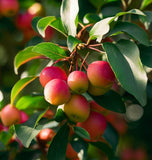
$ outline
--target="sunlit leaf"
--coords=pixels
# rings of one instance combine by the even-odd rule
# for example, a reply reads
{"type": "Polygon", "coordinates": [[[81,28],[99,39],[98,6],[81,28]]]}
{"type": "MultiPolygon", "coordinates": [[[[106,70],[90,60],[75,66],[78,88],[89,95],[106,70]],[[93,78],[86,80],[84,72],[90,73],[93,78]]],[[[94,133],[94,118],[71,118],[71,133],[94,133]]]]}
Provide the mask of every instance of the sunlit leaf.
{"type": "Polygon", "coordinates": [[[31,82],[33,81],[38,77],[36,76],[32,77],[28,77],[21,79],[18,81],[17,82],[13,87],[11,93],[11,104],[12,106],[14,102],[16,97],[24,87],[25,87],[31,82]]]}
{"type": "Polygon", "coordinates": [[[65,29],[66,33],[68,33],[68,35],[71,35],[75,37],[76,33],[77,26],[76,25],[76,21],[79,9],[78,2],[78,0],[62,0],[62,2],[60,12],[61,17],[63,25],[65,29]]]}
{"type": "Polygon", "coordinates": [[[152,3],[152,0],[143,0],[140,8],[142,10],[152,3]]]}
{"type": "Polygon", "coordinates": [[[140,59],[139,54],[139,50],[137,46],[133,42],[126,40],[120,40],[116,45],[108,42],[104,43],[103,45],[108,57],[108,60],[117,78],[121,84],[123,88],[131,94],[135,96],[138,101],[144,106],[146,103],[146,90],[147,78],[146,73],[143,68],[140,59]]]}

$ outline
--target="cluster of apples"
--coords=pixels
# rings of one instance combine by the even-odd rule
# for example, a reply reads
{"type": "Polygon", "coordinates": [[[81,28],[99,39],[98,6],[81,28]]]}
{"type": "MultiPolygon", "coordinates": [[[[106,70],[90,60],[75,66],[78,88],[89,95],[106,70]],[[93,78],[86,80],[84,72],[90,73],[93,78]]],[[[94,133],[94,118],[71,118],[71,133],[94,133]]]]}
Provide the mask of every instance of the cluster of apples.
{"type": "MultiPolygon", "coordinates": [[[[0,15],[11,18],[13,17],[14,22],[18,30],[19,29],[23,34],[23,41],[27,42],[29,40],[34,36],[38,35],[37,34],[33,29],[31,23],[33,18],[37,16],[45,16],[45,9],[41,3],[37,2],[33,3],[29,8],[22,10],[22,8],[20,8],[20,5],[18,0],[0,0],[0,15]]],[[[45,41],[50,41],[52,38],[54,34],[52,27],[48,26],[46,30],[45,31],[45,37],[43,37],[45,41]]]]}
{"type": "Polygon", "coordinates": [[[90,106],[90,102],[83,96],[83,93],[88,92],[93,95],[99,96],[104,94],[109,90],[110,90],[112,86],[115,81],[115,76],[108,62],[106,61],[96,61],[88,65],[87,73],[86,73],[82,71],[73,71],[67,75],[67,73],[61,68],[57,66],[50,66],[46,67],[41,71],[39,79],[41,84],[44,88],[44,97],[46,101],[53,105],[57,106],[62,107],[69,120],[76,123],[76,125],[86,129],[89,133],[92,141],[93,140],[98,139],[103,133],[106,128],[107,123],[105,117],[100,113],[93,111],[90,106]]]}

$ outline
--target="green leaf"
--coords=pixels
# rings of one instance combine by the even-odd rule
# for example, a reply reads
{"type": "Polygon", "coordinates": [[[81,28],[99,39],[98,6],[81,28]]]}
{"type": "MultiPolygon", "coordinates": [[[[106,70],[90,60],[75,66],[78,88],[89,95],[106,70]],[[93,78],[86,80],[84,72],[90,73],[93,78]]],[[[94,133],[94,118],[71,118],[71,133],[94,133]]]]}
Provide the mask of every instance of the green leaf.
{"type": "Polygon", "coordinates": [[[36,136],[40,131],[42,128],[42,126],[41,125],[37,126],[37,125],[39,121],[45,113],[47,109],[45,111],[41,112],[39,112],[31,116],[28,121],[27,121],[23,124],[15,125],[15,132],[18,138],[20,139],[24,146],[28,148],[30,146],[31,142],[36,136]]]}
{"type": "Polygon", "coordinates": [[[81,138],[74,135],[72,138],[71,142],[70,142],[72,146],[72,147],[78,154],[80,160],[86,160],[87,158],[88,144],[87,142],[86,142],[82,139],[81,138]]]}
{"type": "Polygon", "coordinates": [[[31,76],[33,77],[28,77],[21,79],[18,81],[16,83],[13,87],[11,91],[11,105],[13,105],[16,97],[24,87],[26,87],[30,82],[34,81],[37,77],[38,76],[31,76]]]}
{"type": "Polygon", "coordinates": [[[76,46],[80,43],[81,43],[81,41],[70,35],[69,37],[68,35],[67,41],[67,45],[70,52],[72,52],[76,46]]]}
{"type": "Polygon", "coordinates": [[[69,126],[66,124],[65,124],[62,126],[61,127],[53,139],[50,145],[47,156],[47,159],[60,160],[65,160],[66,151],[68,140],[68,138],[70,130],[69,126]]]}
{"type": "Polygon", "coordinates": [[[45,101],[44,96],[34,96],[26,95],[28,96],[23,96],[18,100],[16,104],[16,108],[20,109],[18,110],[23,110],[30,114],[32,112],[33,114],[33,110],[38,109],[44,109],[48,107],[48,103],[45,101]]]}
{"type": "Polygon", "coordinates": [[[42,42],[44,43],[39,43],[39,44],[33,47],[32,51],[35,52],[39,53],[53,60],[57,60],[62,58],[66,58],[66,54],[64,50],[64,49],[61,48],[55,44],[50,42],[42,42]]]}
{"type": "Polygon", "coordinates": [[[109,32],[110,28],[109,21],[114,17],[110,17],[103,19],[95,24],[92,28],[89,33],[90,39],[89,37],[90,41],[92,39],[96,39],[97,37],[97,41],[100,42],[105,34],[109,32]]]}
{"type": "Polygon", "coordinates": [[[6,148],[4,144],[2,144],[4,143],[0,141],[0,152],[2,150],[6,150],[6,148]]]}
{"type": "Polygon", "coordinates": [[[62,0],[62,2],[60,10],[61,19],[66,32],[67,33],[69,34],[67,35],[72,35],[74,38],[76,34],[77,25],[76,27],[76,22],[79,9],[78,2],[78,0],[62,0]]]}
{"type": "Polygon", "coordinates": [[[90,136],[88,132],[84,129],[80,127],[76,127],[75,125],[74,129],[74,133],[81,137],[81,138],[90,139],[90,136]]]}
{"type": "Polygon", "coordinates": [[[60,122],[67,118],[62,108],[57,108],[56,115],[55,113],[55,118],[54,119],[58,122],[60,122]]]}
{"type": "Polygon", "coordinates": [[[85,24],[90,23],[95,23],[101,20],[101,18],[96,14],[90,13],[88,13],[84,16],[83,21],[85,24]]]}
{"type": "Polygon", "coordinates": [[[100,151],[102,151],[108,156],[108,160],[113,160],[114,156],[114,152],[112,148],[107,144],[102,142],[90,142],[90,144],[100,149],[102,150],[100,151]]]}
{"type": "Polygon", "coordinates": [[[142,10],[152,3],[152,0],[143,0],[140,8],[142,10]]]}
{"type": "Polygon", "coordinates": [[[103,135],[103,136],[106,140],[112,147],[115,152],[119,141],[119,136],[117,132],[111,125],[112,124],[107,123],[107,126],[105,131],[103,135]]]}
{"type": "Polygon", "coordinates": [[[16,75],[18,71],[17,71],[20,66],[31,60],[40,58],[44,58],[44,56],[42,54],[38,53],[32,51],[33,47],[34,46],[29,46],[31,47],[28,47],[23,50],[19,52],[18,53],[15,57],[14,64],[14,68],[16,75]]]}
{"type": "Polygon", "coordinates": [[[31,24],[32,22],[32,27],[38,34],[37,24],[38,22],[42,17],[37,16],[33,18],[31,24]]]}
{"type": "Polygon", "coordinates": [[[55,20],[56,20],[55,16],[48,16],[46,17],[45,17],[39,20],[37,24],[37,29],[40,34],[41,35],[43,36],[41,37],[45,37],[45,30],[49,24],[55,20]]]}
{"type": "Polygon", "coordinates": [[[90,95],[94,101],[103,107],[109,110],[120,113],[125,113],[126,109],[125,108],[124,102],[122,101],[122,97],[117,93],[111,90],[109,91],[103,95],[101,96],[94,96],[90,95]]]}
{"type": "Polygon", "coordinates": [[[11,133],[8,131],[2,131],[0,135],[0,139],[3,144],[6,145],[7,145],[10,140],[12,137],[13,136],[12,133],[11,133]]]}
{"type": "Polygon", "coordinates": [[[146,90],[147,78],[146,73],[143,68],[142,64],[140,60],[139,54],[139,50],[137,46],[133,42],[126,40],[120,40],[116,45],[108,42],[104,43],[103,45],[108,57],[108,60],[118,80],[121,84],[123,88],[135,97],[143,106],[146,105],[146,90]]]}
{"type": "Polygon", "coordinates": [[[66,35],[65,30],[64,28],[60,17],[50,23],[49,26],[50,26],[55,29],[61,33],[66,37],[67,37],[67,33],[66,35]]]}
{"type": "Polygon", "coordinates": [[[26,146],[28,148],[29,147],[31,142],[36,136],[40,131],[40,129],[38,130],[27,126],[21,125],[16,125],[15,128],[16,134],[17,136],[21,141],[25,148],[26,146]]]}
{"type": "Polygon", "coordinates": [[[118,32],[122,32],[121,31],[126,33],[131,36],[131,38],[135,39],[136,40],[140,43],[147,46],[149,45],[149,41],[147,33],[141,28],[137,25],[132,23],[126,22],[118,22],[114,27],[108,34],[109,35],[111,35],[118,32]]]}
{"type": "Polygon", "coordinates": [[[152,46],[146,47],[148,46],[142,46],[140,45],[139,47],[141,60],[143,64],[151,68],[152,68],[152,46]]]}

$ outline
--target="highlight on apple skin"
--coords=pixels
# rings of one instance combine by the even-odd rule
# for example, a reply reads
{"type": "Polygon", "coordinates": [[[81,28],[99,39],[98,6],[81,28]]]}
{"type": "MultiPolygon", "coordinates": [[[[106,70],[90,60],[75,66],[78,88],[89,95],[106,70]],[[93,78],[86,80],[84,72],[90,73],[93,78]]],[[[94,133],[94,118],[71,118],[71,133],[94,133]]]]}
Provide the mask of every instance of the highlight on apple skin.
{"type": "Polygon", "coordinates": [[[11,106],[11,104],[9,104],[7,105],[3,108],[2,107],[1,114],[1,120],[4,126],[11,126],[11,125],[20,123],[21,119],[20,109],[19,111],[15,106],[11,106]]]}
{"type": "Polygon", "coordinates": [[[46,101],[53,105],[60,105],[66,103],[70,98],[71,94],[68,86],[65,81],[64,81],[60,79],[54,79],[50,81],[45,85],[44,90],[44,96],[46,101]]]}
{"type": "Polygon", "coordinates": [[[100,138],[103,134],[107,126],[107,122],[105,118],[102,114],[98,113],[99,112],[90,111],[90,114],[87,120],[83,122],[78,122],[77,125],[78,127],[82,127],[83,128],[87,131],[88,131],[88,132],[90,136],[90,140],[86,140],[89,141],[96,141],[100,139],[100,138]]]}
{"type": "Polygon", "coordinates": [[[53,79],[58,79],[56,78],[61,79],[63,79],[61,80],[67,81],[67,75],[65,71],[59,67],[57,66],[48,66],[50,67],[46,67],[41,71],[39,79],[42,86],[44,87],[49,81],[53,79]]]}
{"type": "Polygon", "coordinates": [[[73,94],[68,102],[64,104],[64,111],[67,116],[71,121],[76,122],[81,122],[85,121],[88,117],[90,112],[90,108],[89,104],[87,100],[84,96],[77,94],[73,94]]]}
{"type": "Polygon", "coordinates": [[[78,94],[81,94],[87,91],[88,89],[89,83],[87,75],[86,76],[85,72],[79,71],[75,71],[71,72],[68,76],[67,82],[71,90],[78,94]]]}

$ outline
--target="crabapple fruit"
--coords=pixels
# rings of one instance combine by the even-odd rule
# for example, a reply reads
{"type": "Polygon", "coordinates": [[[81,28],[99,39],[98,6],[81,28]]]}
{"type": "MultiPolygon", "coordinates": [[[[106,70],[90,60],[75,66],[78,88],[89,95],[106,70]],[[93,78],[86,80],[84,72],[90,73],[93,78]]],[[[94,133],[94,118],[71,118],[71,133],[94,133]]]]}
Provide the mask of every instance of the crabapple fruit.
{"type": "Polygon", "coordinates": [[[19,9],[19,5],[18,0],[0,0],[0,8],[1,14],[7,17],[10,17],[16,15],[19,9]]]}
{"type": "Polygon", "coordinates": [[[81,122],[85,121],[88,117],[90,112],[90,108],[89,104],[87,100],[84,96],[76,94],[74,94],[74,96],[73,94],[68,102],[64,104],[64,111],[67,116],[71,121],[76,122],[81,122]]]}
{"type": "Polygon", "coordinates": [[[56,133],[54,132],[55,131],[49,128],[44,128],[46,129],[42,129],[37,136],[37,140],[41,142],[42,143],[46,143],[52,140],[54,137],[56,133]]]}
{"type": "Polygon", "coordinates": [[[1,111],[1,119],[4,126],[11,126],[9,125],[20,123],[21,119],[20,109],[19,111],[15,106],[11,106],[11,104],[9,104],[5,106],[1,111]]]}
{"type": "Polygon", "coordinates": [[[21,124],[25,122],[29,119],[29,117],[24,111],[20,111],[21,117],[21,121],[20,122],[21,124]]]}
{"type": "Polygon", "coordinates": [[[39,79],[42,86],[44,87],[47,83],[48,82],[53,79],[57,79],[57,78],[62,80],[67,81],[67,75],[65,71],[59,67],[57,66],[48,66],[50,67],[46,67],[41,71],[39,79]]]}
{"type": "Polygon", "coordinates": [[[65,103],[69,100],[71,95],[70,92],[69,88],[65,81],[64,81],[60,79],[54,79],[50,81],[45,85],[44,90],[44,96],[46,101],[53,105],[60,105],[65,103]]]}
{"type": "Polygon", "coordinates": [[[115,77],[114,73],[111,68],[108,62],[106,61],[95,61],[90,64],[89,65],[87,71],[87,75],[90,82],[93,86],[106,88],[110,88],[114,82],[115,81],[115,77]]]}
{"type": "Polygon", "coordinates": [[[74,71],[70,73],[68,77],[67,82],[71,90],[79,94],[81,94],[87,91],[88,89],[89,83],[87,75],[83,72],[81,71],[74,71]]]}
{"type": "Polygon", "coordinates": [[[84,128],[90,135],[90,140],[88,141],[95,141],[99,139],[103,134],[107,126],[107,122],[105,118],[102,114],[98,113],[99,112],[90,111],[90,114],[87,120],[83,122],[79,122],[78,121],[77,126],[84,128]]]}

